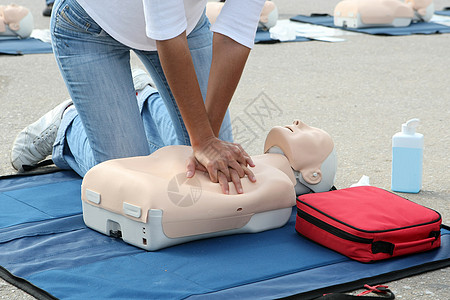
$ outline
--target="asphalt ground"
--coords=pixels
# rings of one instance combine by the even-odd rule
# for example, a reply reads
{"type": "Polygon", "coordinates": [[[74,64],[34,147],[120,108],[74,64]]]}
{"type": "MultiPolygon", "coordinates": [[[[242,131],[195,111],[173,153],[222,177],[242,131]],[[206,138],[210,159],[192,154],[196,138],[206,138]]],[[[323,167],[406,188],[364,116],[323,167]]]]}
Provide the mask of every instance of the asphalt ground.
{"type": "MultiPolygon", "coordinates": [[[[423,175],[423,188],[419,194],[400,194],[411,200],[439,211],[445,224],[450,224],[450,132],[450,77],[448,73],[450,62],[450,34],[417,35],[392,37],[359,34],[344,36],[345,42],[333,43],[315,41],[264,45],[255,45],[230,107],[233,123],[239,133],[237,141],[243,143],[250,154],[262,154],[265,136],[272,126],[289,124],[297,118],[312,126],[322,128],[333,137],[338,158],[336,188],[345,188],[358,181],[363,174],[369,176],[372,185],[389,190],[391,177],[391,137],[401,129],[401,124],[411,118],[418,118],[422,121],[417,131],[425,135],[423,175]]],[[[20,56],[0,55],[0,175],[14,174],[9,158],[11,145],[18,132],[68,97],[66,89],[52,54],[35,54],[20,56]]],[[[450,299],[450,267],[387,283],[399,299],[450,299]]],[[[332,13],[335,6],[339,1],[331,0],[300,1],[276,0],[281,18],[288,18],[297,14],[332,13]]],[[[36,29],[48,29],[49,18],[43,17],[44,1],[25,1],[16,0],[15,3],[29,7],[34,17],[36,29]]],[[[22,291],[0,280],[0,298],[5,299],[28,299],[33,298],[22,291]]],[[[450,5],[450,1],[435,0],[435,9],[439,10],[450,5]]],[[[135,67],[143,66],[133,54],[131,63],[135,67]]],[[[9,4],[9,1],[1,0],[0,4],[9,4]]]]}

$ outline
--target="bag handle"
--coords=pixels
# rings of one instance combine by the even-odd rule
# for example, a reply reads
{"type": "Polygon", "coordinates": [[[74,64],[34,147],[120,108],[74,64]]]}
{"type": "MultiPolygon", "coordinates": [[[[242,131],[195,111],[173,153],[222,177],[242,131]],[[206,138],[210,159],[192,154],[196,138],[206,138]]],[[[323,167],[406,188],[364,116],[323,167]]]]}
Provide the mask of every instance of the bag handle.
{"type": "Polygon", "coordinates": [[[431,232],[429,237],[424,239],[415,241],[399,243],[393,243],[382,241],[377,241],[372,243],[372,254],[382,253],[386,253],[392,255],[393,255],[395,251],[396,256],[398,255],[407,254],[413,252],[429,249],[433,244],[440,236],[440,232],[436,231],[431,232]]]}

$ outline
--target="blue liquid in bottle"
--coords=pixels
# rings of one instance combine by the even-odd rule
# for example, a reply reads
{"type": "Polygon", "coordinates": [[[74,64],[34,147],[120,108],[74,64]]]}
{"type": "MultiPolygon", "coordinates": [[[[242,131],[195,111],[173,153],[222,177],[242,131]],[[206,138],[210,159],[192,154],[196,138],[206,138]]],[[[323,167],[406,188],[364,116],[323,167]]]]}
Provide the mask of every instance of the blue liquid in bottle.
{"type": "Polygon", "coordinates": [[[418,193],[422,187],[423,155],[423,148],[392,147],[392,166],[391,189],[397,192],[418,193]]]}

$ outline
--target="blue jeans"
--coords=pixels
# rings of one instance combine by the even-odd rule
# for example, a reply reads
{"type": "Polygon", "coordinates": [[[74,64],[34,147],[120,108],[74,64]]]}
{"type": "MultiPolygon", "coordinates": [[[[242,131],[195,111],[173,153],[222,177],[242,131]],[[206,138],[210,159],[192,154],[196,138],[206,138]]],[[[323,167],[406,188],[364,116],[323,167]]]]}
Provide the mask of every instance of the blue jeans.
{"type": "MultiPolygon", "coordinates": [[[[111,159],[126,157],[147,155],[165,145],[176,144],[190,145],[189,136],[179,110],[164,74],[156,51],[145,51],[134,49],[120,43],[107,34],[83,9],[75,0],[58,0],[55,4],[50,26],[54,54],[70,95],[77,110],[67,114],[63,118],[53,150],[53,159],[56,165],[62,168],[71,168],[82,176],[92,167],[101,162],[111,159]],[[130,50],[134,51],[145,66],[153,79],[159,93],[152,90],[148,96],[137,97],[133,85],[130,62],[130,50]],[[163,101],[148,101],[151,95],[163,101]]],[[[212,33],[209,29],[210,24],[204,13],[197,25],[187,38],[197,77],[204,100],[205,98],[212,56],[212,33]]],[[[232,141],[231,124],[228,111],[221,126],[219,138],[228,141],[232,141]]]]}

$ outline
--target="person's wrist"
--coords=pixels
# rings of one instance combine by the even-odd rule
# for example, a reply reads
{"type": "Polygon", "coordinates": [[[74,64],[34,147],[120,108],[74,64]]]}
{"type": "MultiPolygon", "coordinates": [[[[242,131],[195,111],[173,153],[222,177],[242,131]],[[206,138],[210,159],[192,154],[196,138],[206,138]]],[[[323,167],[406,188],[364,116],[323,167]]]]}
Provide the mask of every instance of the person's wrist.
{"type": "Polygon", "coordinates": [[[191,144],[194,149],[194,150],[199,149],[201,149],[205,147],[212,142],[216,138],[212,130],[210,134],[207,134],[199,135],[193,138],[191,138],[191,144]]]}

